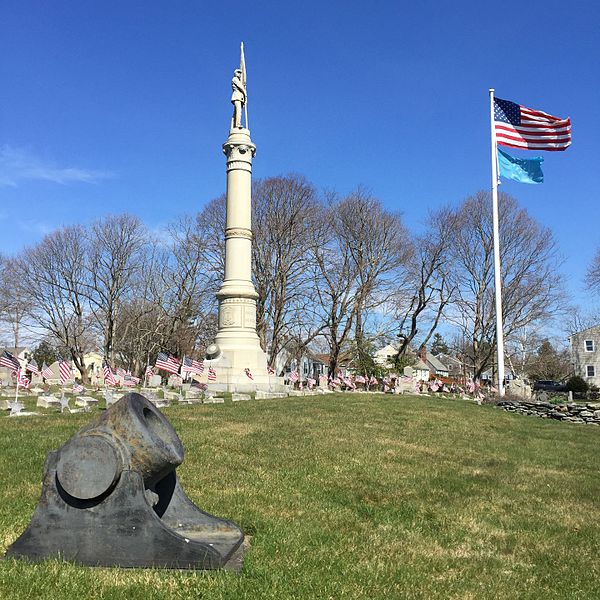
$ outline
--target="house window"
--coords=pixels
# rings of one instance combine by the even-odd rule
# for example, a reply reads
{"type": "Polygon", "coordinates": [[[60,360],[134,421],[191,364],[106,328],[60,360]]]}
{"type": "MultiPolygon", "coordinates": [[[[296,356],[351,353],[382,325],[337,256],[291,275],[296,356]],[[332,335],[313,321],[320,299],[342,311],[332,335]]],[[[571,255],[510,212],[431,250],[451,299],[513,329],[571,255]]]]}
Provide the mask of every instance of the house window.
{"type": "Polygon", "coordinates": [[[585,351],[588,352],[594,352],[595,348],[594,347],[594,341],[592,340],[585,340],[584,344],[585,346],[585,351]]]}
{"type": "Polygon", "coordinates": [[[595,377],[595,366],[593,365],[587,365],[586,369],[587,375],[587,377],[595,377]]]}

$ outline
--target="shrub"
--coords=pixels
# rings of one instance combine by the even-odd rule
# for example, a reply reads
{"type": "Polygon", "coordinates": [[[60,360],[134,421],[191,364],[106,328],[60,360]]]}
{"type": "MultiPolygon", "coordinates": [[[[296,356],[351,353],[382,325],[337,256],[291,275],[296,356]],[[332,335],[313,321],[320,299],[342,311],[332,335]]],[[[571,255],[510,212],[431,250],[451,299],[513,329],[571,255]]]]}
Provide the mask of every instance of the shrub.
{"type": "Polygon", "coordinates": [[[584,393],[588,391],[588,385],[586,381],[582,377],[578,376],[572,376],[567,382],[567,390],[576,393],[584,393]]]}

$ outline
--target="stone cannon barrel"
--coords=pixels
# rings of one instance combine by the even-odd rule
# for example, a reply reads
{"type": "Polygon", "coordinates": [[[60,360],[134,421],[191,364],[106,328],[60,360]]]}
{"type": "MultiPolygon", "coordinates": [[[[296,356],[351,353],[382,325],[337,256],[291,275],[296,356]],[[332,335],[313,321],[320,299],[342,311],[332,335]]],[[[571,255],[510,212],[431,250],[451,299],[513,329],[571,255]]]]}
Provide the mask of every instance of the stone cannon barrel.
{"type": "Polygon", "coordinates": [[[113,488],[124,470],[137,471],[143,478],[145,487],[150,487],[176,469],[183,461],[183,447],[179,438],[166,418],[146,398],[133,392],[123,398],[72,437],[58,452],[56,475],[61,488],[72,497],[83,501],[98,498],[107,493],[113,488]]]}

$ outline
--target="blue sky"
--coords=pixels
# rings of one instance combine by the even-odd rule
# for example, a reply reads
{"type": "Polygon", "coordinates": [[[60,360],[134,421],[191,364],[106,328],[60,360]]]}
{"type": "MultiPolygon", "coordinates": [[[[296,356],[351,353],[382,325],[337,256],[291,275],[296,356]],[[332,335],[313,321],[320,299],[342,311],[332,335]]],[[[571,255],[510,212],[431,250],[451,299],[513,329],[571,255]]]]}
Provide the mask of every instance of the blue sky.
{"type": "Polygon", "coordinates": [[[105,214],[127,211],[138,215],[156,229],[183,213],[194,213],[225,189],[223,144],[231,116],[230,79],[238,60],[240,39],[246,43],[250,126],[258,150],[253,173],[259,177],[298,171],[320,187],[344,193],[363,183],[391,209],[401,211],[409,228],[418,230],[429,210],[459,200],[490,184],[488,87],[495,87],[498,96],[563,117],[572,117],[574,145],[563,153],[544,153],[545,183],[537,187],[507,182],[501,188],[517,197],[536,219],[554,231],[565,259],[564,274],[573,297],[585,305],[582,278],[600,241],[597,173],[600,160],[597,138],[600,131],[598,45],[599,4],[595,2],[399,2],[308,2],[76,1],[3,3],[0,39],[0,252],[13,253],[59,225],[92,220],[105,214]]]}

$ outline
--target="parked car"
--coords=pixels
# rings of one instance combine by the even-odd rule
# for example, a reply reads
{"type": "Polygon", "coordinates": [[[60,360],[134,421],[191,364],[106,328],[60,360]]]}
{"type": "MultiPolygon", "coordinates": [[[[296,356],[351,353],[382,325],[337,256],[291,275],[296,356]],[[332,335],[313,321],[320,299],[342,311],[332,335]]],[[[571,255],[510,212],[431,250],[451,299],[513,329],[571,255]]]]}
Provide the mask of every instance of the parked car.
{"type": "Polygon", "coordinates": [[[564,384],[556,381],[550,380],[539,380],[534,383],[533,387],[533,391],[543,391],[566,392],[568,387],[564,384]]]}

